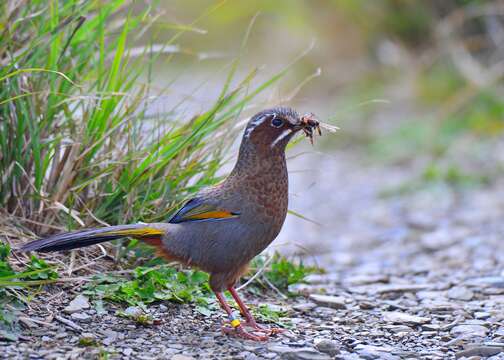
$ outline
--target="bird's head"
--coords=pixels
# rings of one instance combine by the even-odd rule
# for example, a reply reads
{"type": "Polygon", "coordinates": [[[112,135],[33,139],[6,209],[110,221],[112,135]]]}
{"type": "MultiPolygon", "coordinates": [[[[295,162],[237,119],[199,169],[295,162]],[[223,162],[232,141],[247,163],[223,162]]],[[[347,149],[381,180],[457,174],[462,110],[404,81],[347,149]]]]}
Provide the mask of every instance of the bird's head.
{"type": "Polygon", "coordinates": [[[248,123],[242,140],[244,144],[250,144],[265,152],[275,152],[279,150],[284,150],[289,141],[298,131],[303,130],[306,135],[311,138],[313,133],[314,129],[318,129],[319,123],[311,114],[300,116],[294,109],[283,107],[277,107],[260,112],[253,116],[248,123]]]}

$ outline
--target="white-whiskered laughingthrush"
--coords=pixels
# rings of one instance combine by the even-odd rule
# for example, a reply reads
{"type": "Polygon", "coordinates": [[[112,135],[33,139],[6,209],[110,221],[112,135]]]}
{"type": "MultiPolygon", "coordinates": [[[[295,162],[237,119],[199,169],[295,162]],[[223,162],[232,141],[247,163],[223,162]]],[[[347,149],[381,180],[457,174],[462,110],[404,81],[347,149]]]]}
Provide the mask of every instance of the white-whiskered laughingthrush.
{"type": "Polygon", "coordinates": [[[224,181],[215,186],[204,189],[188,202],[166,223],[135,224],[105,227],[60,234],[37,240],[24,245],[20,250],[47,252],[79,248],[124,237],[139,239],[155,247],[164,258],[198,268],[210,274],[210,286],[229,318],[229,323],[223,326],[222,330],[250,340],[265,340],[279,329],[268,329],[258,325],[234,288],[240,276],[244,274],[250,261],[270,244],[279,233],[287,214],[288,198],[288,174],[286,165],[285,148],[292,137],[301,130],[311,138],[314,130],[319,130],[320,123],[310,115],[302,116],[290,108],[273,108],[258,113],[249,120],[244,133],[235,167],[224,181]],[[222,294],[225,290],[229,291],[239,307],[246,322],[240,323],[222,294]]]}

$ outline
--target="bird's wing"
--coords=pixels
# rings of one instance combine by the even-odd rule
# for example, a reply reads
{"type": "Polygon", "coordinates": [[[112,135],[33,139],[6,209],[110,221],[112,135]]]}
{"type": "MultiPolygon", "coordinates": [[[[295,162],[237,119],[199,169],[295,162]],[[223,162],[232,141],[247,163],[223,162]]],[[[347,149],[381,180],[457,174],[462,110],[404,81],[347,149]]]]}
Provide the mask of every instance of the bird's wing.
{"type": "Polygon", "coordinates": [[[196,197],[188,201],[169,221],[171,223],[179,223],[193,221],[201,221],[220,220],[234,218],[238,217],[240,214],[221,207],[204,200],[204,199],[196,197]]]}

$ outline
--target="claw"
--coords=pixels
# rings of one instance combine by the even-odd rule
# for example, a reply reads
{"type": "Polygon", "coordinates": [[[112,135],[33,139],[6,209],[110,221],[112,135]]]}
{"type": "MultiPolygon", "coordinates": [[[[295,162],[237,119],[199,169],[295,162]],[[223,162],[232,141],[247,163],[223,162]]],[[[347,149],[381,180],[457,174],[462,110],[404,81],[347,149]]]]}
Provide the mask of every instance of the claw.
{"type": "Polygon", "coordinates": [[[259,325],[254,321],[253,322],[247,321],[244,326],[254,329],[255,332],[258,332],[266,334],[268,336],[272,335],[276,335],[284,332],[286,330],[281,328],[275,327],[270,328],[259,325]]]}
{"type": "Polygon", "coordinates": [[[229,287],[228,289],[240,308],[241,314],[245,317],[246,321],[242,323],[238,320],[223,296],[221,292],[215,292],[216,296],[222,307],[226,312],[228,314],[229,322],[225,322],[221,329],[223,333],[237,336],[244,339],[256,341],[267,341],[271,335],[275,335],[283,331],[283,329],[273,328],[269,329],[258,325],[254,318],[233,287],[229,287]],[[247,331],[244,326],[246,326],[253,329],[252,333],[247,331]]]}
{"type": "Polygon", "coordinates": [[[270,338],[267,334],[263,335],[259,335],[246,331],[241,325],[237,327],[226,326],[222,326],[221,330],[225,334],[230,335],[234,335],[237,337],[248,340],[257,341],[266,341],[270,338]]]}

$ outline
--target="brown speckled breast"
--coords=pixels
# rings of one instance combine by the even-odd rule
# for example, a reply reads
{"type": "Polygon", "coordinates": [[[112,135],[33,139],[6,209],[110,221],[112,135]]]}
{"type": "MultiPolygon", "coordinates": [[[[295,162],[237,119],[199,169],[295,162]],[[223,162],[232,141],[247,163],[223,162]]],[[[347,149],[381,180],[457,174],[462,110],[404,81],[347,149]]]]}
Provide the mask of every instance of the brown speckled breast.
{"type": "MultiPolygon", "coordinates": [[[[285,146],[290,138],[282,137],[282,142],[274,142],[283,132],[274,129],[269,122],[262,122],[252,131],[246,130],[241,144],[238,159],[234,168],[228,177],[221,184],[204,190],[197,195],[200,200],[230,212],[240,214],[236,217],[222,220],[170,224],[168,234],[163,242],[169,252],[189,265],[198,267],[210,273],[210,285],[214,291],[222,291],[228,286],[232,286],[246,269],[248,263],[274,240],[280,231],[285,220],[288,207],[288,175],[285,154],[285,146]]],[[[254,118],[260,120],[260,114],[254,118]]]]}
{"type": "Polygon", "coordinates": [[[237,196],[240,200],[240,206],[242,209],[242,220],[269,228],[268,231],[262,234],[262,238],[257,240],[260,251],[273,241],[280,231],[286,217],[288,206],[288,175],[284,151],[269,152],[268,154],[249,154],[248,149],[241,149],[239,162],[240,166],[237,166],[224,185],[224,187],[231,186],[239,189],[237,196]]]}

